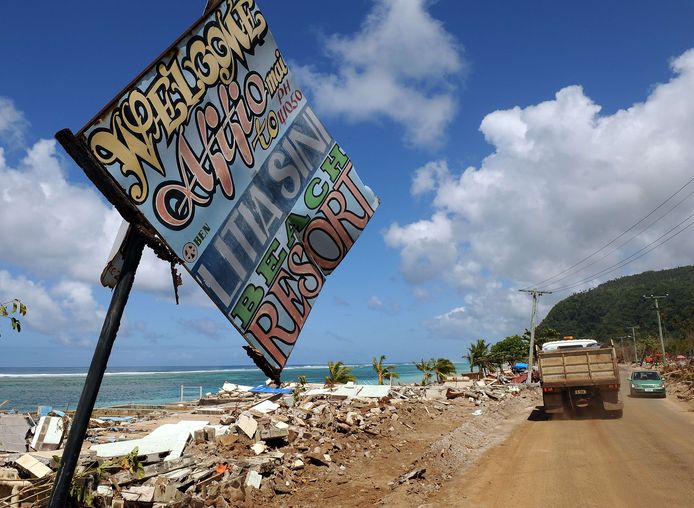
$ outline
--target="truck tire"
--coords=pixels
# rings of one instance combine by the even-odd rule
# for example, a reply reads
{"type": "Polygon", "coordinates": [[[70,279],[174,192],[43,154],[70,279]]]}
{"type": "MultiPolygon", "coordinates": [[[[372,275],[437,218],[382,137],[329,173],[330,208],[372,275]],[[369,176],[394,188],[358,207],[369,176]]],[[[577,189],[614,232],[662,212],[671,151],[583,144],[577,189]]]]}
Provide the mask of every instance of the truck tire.
{"type": "Polygon", "coordinates": [[[623,417],[623,409],[618,409],[620,410],[610,411],[609,413],[611,418],[613,418],[618,419],[623,417]]]}

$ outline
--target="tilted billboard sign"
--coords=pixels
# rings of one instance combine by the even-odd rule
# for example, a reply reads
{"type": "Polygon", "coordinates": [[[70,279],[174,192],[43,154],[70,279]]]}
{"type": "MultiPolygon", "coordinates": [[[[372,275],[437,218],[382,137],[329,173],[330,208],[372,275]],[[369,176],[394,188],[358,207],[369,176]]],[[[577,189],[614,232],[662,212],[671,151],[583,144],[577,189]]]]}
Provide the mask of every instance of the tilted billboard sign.
{"type": "Polygon", "coordinates": [[[247,350],[267,375],[278,377],[294,346],[301,329],[326,278],[343,259],[377,208],[379,199],[359,179],[348,156],[327,131],[297,87],[261,13],[253,0],[220,1],[79,133],[94,157],[179,257],[193,277],[250,344],[247,350]]]}

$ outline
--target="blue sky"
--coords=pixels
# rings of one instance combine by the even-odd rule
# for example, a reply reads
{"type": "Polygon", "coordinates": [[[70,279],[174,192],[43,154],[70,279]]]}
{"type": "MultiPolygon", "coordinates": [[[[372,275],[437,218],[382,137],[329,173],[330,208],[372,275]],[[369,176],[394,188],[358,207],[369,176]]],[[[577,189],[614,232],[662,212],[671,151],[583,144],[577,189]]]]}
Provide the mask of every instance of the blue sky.
{"type": "MultiPolygon", "coordinates": [[[[361,1],[341,2],[265,0],[258,3],[298,83],[329,130],[350,155],[362,179],[379,195],[383,203],[342,265],[327,280],[289,363],[361,362],[385,353],[391,361],[408,361],[430,356],[460,357],[477,337],[492,341],[523,330],[529,322],[530,298],[516,291],[563,270],[623,231],[691,178],[694,159],[694,63],[693,4],[689,2],[557,2],[361,1]]],[[[80,366],[88,363],[111,294],[97,282],[118,226],[118,217],[51,137],[64,126],[76,131],[197,18],[204,6],[203,1],[92,3],[36,1],[4,4],[0,25],[3,67],[0,83],[0,213],[0,299],[21,298],[30,308],[20,335],[0,322],[0,366],[80,366]]],[[[246,343],[189,278],[184,279],[181,306],[174,305],[167,266],[146,254],[112,356],[111,365],[222,365],[250,363],[240,347],[246,343]]],[[[575,286],[574,291],[623,274],[690,264],[694,243],[687,233],[620,270],[575,286]]],[[[650,229],[559,286],[578,281],[648,244],[692,211],[686,201],[650,229]]],[[[542,299],[541,315],[570,290],[542,299]]]]}

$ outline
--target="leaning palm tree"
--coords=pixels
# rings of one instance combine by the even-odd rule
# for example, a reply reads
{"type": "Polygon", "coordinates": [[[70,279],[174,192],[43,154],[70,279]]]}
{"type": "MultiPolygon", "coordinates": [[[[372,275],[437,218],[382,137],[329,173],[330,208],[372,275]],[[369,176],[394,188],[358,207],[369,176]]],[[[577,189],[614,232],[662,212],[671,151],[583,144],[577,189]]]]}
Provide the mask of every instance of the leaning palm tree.
{"type": "Polygon", "coordinates": [[[378,378],[378,385],[384,385],[383,380],[389,380],[399,378],[399,374],[395,370],[395,365],[383,365],[386,356],[382,354],[378,360],[374,356],[372,360],[373,367],[377,374],[378,378]]]}
{"type": "Polygon", "coordinates": [[[336,362],[328,362],[329,376],[326,376],[325,383],[330,386],[337,384],[344,384],[350,381],[356,381],[356,377],[352,372],[351,368],[346,366],[340,361],[336,362]]]}
{"type": "Polygon", "coordinates": [[[421,362],[415,362],[415,367],[419,370],[423,372],[423,379],[421,383],[422,386],[428,385],[432,375],[433,365],[433,360],[426,361],[422,358],[421,362]]]}
{"type": "Polygon", "coordinates": [[[443,358],[439,358],[435,360],[432,360],[433,364],[432,372],[436,375],[436,379],[438,383],[442,383],[449,376],[456,373],[456,369],[453,363],[449,359],[443,358]]]}

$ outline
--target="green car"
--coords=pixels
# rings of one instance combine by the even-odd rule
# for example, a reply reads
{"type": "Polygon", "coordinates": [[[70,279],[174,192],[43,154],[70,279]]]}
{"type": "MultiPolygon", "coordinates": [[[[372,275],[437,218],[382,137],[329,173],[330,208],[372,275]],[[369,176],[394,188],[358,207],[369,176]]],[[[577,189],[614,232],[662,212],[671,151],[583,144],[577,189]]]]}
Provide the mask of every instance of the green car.
{"type": "Polygon", "coordinates": [[[630,386],[630,392],[631,396],[642,395],[656,395],[665,398],[666,396],[666,392],[664,382],[658,372],[650,370],[636,370],[631,373],[628,379],[630,386]]]}

